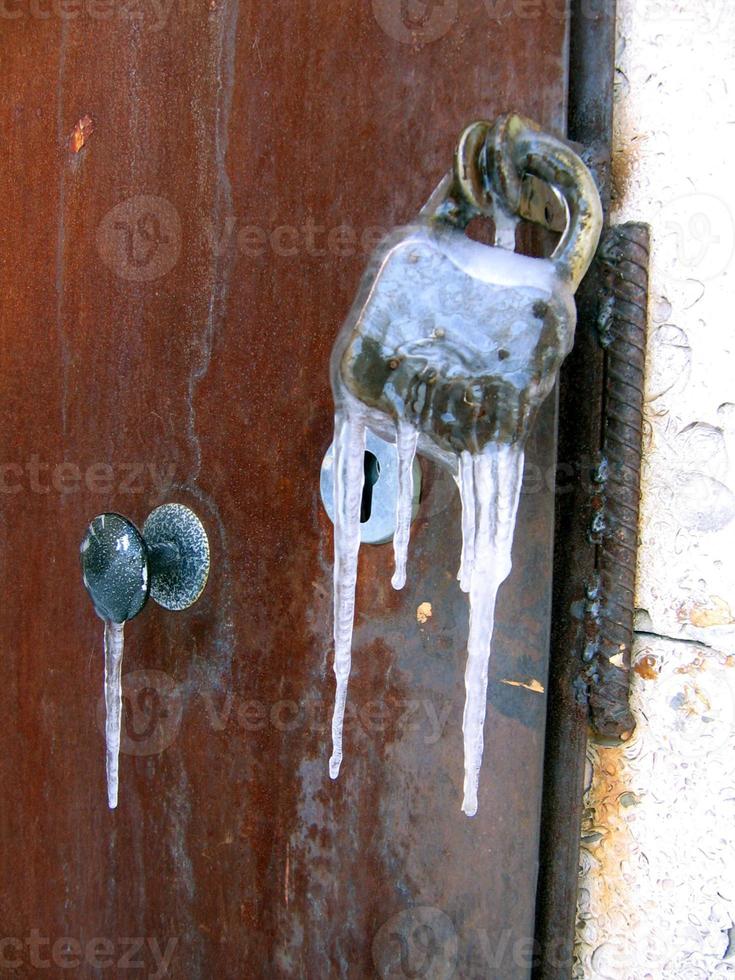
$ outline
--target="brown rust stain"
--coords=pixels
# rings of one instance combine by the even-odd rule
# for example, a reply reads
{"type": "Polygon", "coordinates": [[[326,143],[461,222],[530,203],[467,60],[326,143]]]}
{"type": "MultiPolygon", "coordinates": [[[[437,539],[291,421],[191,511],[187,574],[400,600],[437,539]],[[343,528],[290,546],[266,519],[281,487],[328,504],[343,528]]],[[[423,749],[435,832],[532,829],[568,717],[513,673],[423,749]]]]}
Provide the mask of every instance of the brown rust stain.
{"type": "Polygon", "coordinates": [[[611,166],[611,197],[612,203],[625,199],[629,187],[637,168],[636,164],[640,154],[640,142],[646,139],[645,135],[635,134],[631,135],[620,130],[614,143],[615,148],[612,153],[611,166]]]}
{"type": "Polygon", "coordinates": [[[620,904],[621,866],[630,852],[632,840],[623,811],[628,810],[638,802],[638,798],[629,790],[625,748],[616,746],[595,746],[592,750],[593,775],[591,784],[585,798],[582,827],[582,846],[593,858],[592,869],[588,876],[588,887],[594,891],[594,903],[596,918],[601,912],[612,911],[620,904]]]}
{"type": "Polygon", "coordinates": [[[634,672],[645,680],[656,680],[659,675],[658,662],[656,657],[651,654],[645,654],[637,659],[633,667],[634,672]]]}
{"type": "Polygon", "coordinates": [[[682,702],[678,709],[686,718],[699,717],[710,714],[712,710],[712,704],[706,692],[701,689],[694,681],[685,683],[682,693],[682,702]]]}
{"type": "Polygon", "coordinates": [[[735,622],[730,605],[722,597],[714,595],[704,602],[688,602],[681,605],[677,612],[677,618],[679,622],[686,623],[699,628],[705,628],[724,625],[729,625],[735,622]]]}

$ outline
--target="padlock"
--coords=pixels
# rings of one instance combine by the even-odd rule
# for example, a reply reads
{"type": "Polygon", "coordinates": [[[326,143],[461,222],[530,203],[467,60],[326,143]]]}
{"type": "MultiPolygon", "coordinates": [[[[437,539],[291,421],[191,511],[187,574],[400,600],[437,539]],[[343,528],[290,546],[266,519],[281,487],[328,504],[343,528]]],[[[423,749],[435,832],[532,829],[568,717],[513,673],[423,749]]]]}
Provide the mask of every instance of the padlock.
{"type": "Polygon", "coordinates": [[[392,232],[374,252],[354,303],[333,350],[331,372],[336,405],[350,411],[353,399],[370,412],[370,426],[392,437],[399,420],[418,430],[418,450],[454,466],[458,453],[480,451],[488,441],[515,443],[525,438],[536,410],[553,387],[560,363],[572,347],[576,317],[573,295],[594,253],[601,226],[601,208],[594,181],[579,157],[567,146],[518,116],[505,116],[492,124],[475,122],[461,135],[453,173],[446,176],[415,221],[392,232]],[[521,176],[528,172],[556,187],[568,211],[567,227],[551,258],[534,258],[471,240],[463,231],[470,219],[478,215],[494,215],[496,227],[512,226],[520,204],[521,176]]]}
{"type": "Polygon", "coordinates": [[[330,773],[336,776],[341,758],[341,727],[350,663],[364,447],[366,428],[397,445],[399,480],[393,585],[403,586],[410,528],[411,468],[416,450],[450,467],[459,484],[463,511],[463,548],[458,578],[471,600],[465,711],[465,813],[474,813],[485,710],[485,690],[496,592],[510,571],[510,552],[523,468],[523,446],[537,410],[554,386],[561,362],[572,347],[576,318],[574,293],[595,253],[603,220],[599,196],[590,172],[572,149],[519,115],[506,115],[493,122],[476,122],[466,128],[459,141],[453,166],[414,221],[389,233],[372,256],[354,303],[333,347],[330,372],[335,403],[335,668],[337,688],[330,773]],[[535,258],[514,252],[516,224],[522,212],[523,181],[529,174],[551,187],[566,209],[567,224],[551,257],[535,258]],[[464,229],[475,216],[493,216],[497,243],[491,247],[470,239],[464,229]]]}

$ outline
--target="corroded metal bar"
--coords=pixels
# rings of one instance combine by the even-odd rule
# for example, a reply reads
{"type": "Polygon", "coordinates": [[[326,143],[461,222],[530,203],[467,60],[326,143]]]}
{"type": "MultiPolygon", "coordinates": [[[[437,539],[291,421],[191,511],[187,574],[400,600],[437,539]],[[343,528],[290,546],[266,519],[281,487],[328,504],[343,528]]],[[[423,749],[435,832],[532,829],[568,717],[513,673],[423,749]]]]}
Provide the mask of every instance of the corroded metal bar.
{"type": "Polygon", "coordinates": [[[631,732],[635,724],[628,705],[630,655],[632,643],[640,483],[644,373],[650,231],[646,224],[629,223],[610,228],[600,252],[604,271],[604,294],[600,311],[601,340],[605,348],[602,465],[602,504],[598,562],[599,580],[599,631],[589,677],[590,722],[598,735],[620,737],[631,732]]]}

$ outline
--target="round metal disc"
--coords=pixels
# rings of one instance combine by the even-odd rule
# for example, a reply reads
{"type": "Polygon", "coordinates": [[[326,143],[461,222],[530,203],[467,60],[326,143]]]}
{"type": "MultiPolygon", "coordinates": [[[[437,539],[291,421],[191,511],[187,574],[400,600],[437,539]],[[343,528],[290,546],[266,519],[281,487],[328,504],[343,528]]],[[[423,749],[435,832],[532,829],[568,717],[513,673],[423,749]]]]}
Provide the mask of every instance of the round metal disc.
{"type": "Polygon", "coordinates": [[[155,509],[146,520],[143,527],[143,536],[151,555],[150,586],[150,595],[160,605],[169,610],[182,610],[193,604],[200,597],[208,578],[210,559],[208,539],[203,526],[196,515],[186,506],[179,504],[166,504],[155,509]],[[176,554],[176,560],[164,563],[159,567],[154,558],[158,546],[176,554]]]}
{"type": "MultiPolygon", "coordinates": [[[[366,452],[372,453],[377,463],[377,478],[374,483],[372,493],[372,505],[369,518],[360,525],[360,539],[363,544],[383,544],[392,540],[396,526],[396,509],[398,494],[398,462],[395,445],[384,440],[368,428],[366,439],[366,452]]],[[[334,457],[332,444],[327,451],[322,463],[320,478],[320,490],[323,504],[330,518],[334,523],[333,474],[334,457]]],[[[413,464],[413,482],[414,488],[412,520],[417,516],[421,491],[421,467],[416,457],[413,464]]]]}
{"type": "Polygon", "coordinates": [[[147,600],[149,592],[148,564],[146,546],[140,533],[132,522],[114,512],[96,516],[89,526],[80,547],[80,553],[84,584],[91,598],[98,615],[107,621],[123,623],[131,619],[141,611],[147,600]]]}

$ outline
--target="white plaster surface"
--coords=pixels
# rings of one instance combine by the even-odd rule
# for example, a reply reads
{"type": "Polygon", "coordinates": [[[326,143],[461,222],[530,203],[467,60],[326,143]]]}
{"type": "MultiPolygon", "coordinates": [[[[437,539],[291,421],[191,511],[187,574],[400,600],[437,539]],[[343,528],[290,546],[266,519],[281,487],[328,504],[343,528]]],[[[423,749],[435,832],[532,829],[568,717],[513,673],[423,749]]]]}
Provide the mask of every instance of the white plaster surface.
{"type": "Polygon", "coordinates": [[[639,636],[634,659],[644,676],[636,673],[631,702],[638,722],[636,732],[625,748],[590,746],[590,780],[583,822],[575,977],[615,980],[704,980],[709,977],[735,977],[735,957],[730,955],[735,908],[735,674],[731,657],[691,643],[639,636]]]}
{"type": "Polygon", "coordinates": [[[735,976],[735,496],[735,5],[724,0],[618,0],[619,29],[615,165],[618,192],[614,220],[649,220],[653,230],[644,459],[637,600],[639,610],[632,701],[639,728],[624,747],[590,746],[590,781],[584,827],[575,977],[647,980],[735,976]]]}

